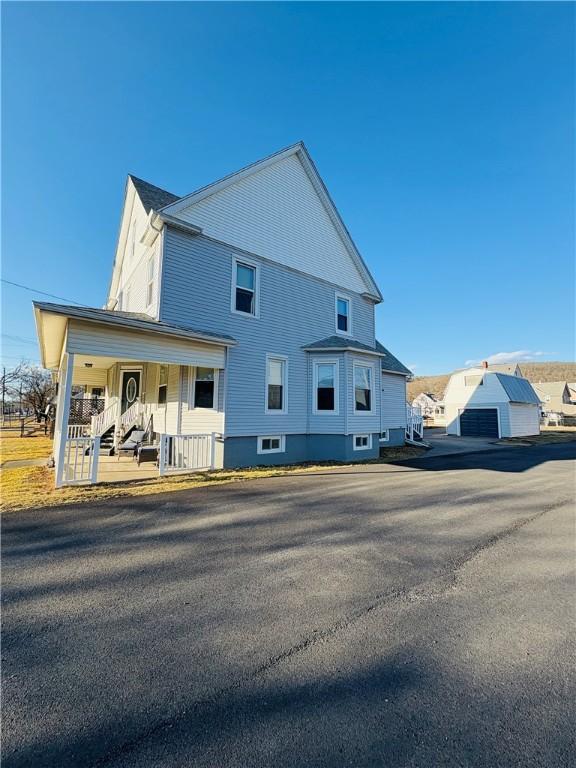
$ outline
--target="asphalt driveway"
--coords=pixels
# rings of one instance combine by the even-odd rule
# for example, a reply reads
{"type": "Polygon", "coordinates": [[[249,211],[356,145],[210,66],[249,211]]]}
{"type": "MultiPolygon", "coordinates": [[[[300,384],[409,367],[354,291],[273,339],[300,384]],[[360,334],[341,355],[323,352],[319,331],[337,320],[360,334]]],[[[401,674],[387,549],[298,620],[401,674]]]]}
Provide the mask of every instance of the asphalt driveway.
{"type": "Polygon", "coordinates": [[[276,766],[569,766],[574,756],[574,540],[573,507],[575,444],[504,449],[467,456],[429,458],[395,466],[374,465],[76,507],[13,513],[3,520],[3,767],[130,766],[276,766]]]}

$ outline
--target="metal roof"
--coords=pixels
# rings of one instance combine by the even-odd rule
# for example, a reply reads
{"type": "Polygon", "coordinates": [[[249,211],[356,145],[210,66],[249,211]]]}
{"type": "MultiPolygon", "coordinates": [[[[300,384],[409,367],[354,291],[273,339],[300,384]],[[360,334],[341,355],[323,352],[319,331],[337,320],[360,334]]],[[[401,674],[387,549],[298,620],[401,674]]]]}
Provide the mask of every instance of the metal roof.
{"type": "Polygon", "coordinates": [[[64,305],[34,301],[33,304],[36,310],[49,313],[61,315],[72,318],[118,326],[131,329],[163,334],[200,341],[215,343],[231,346],[237,343],[233,337],[208,331],[200,330],[156,320],[145,314],[95,308],[64,305]]]}
{"type": "Polygon", "coordinates": [[[512,375],[499,373],[494,374],[502,385],[511,402],[522,403],[527,403],[540,404],[540,399],[527,379],[512,375]]]}
{"type": "Polygon", "coordinates": [[[149,183],[130,174],[129,177],[134,185],[147,214],[152,210],[158,210],[177,201],[180,197],[149,183]]]}
{"type": "Polygon", "coordinates": [[[398,373],[411,378],[414,374],[403,364],[386,348],[378,341],[376,341],[376,349],[383,354],[382,363],[382,370],[386,372],[398,373]]]}

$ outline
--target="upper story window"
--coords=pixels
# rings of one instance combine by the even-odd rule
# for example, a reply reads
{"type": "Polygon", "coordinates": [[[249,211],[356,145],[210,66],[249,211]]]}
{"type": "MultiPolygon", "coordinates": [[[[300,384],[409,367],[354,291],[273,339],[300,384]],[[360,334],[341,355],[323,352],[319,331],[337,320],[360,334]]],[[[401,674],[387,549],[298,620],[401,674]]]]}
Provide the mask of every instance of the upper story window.
{"type": "Polygon", "coordinates": [[[287,413],[287,359],[284,357],[268,355],[267,360],[266,383],[266,412],[271,413],[282,414],[287,413]]]}
{"type": "Polygon", "coordinates": [[[258,265],[234,258],[233,263],[232,300],[231,307],[234,312],[245,315],[258,317],[259,311],[258,299],[259,277],[259,270],[258,265]]]}
{"type": "Polygon", "coordinates": [[[314,391],[313,412],[321,414],[338,414],[338,364],[336,361],[314,362],[314,391]]]}
{"type": "Polygon", "coordinates": [[[349,297],[341,294],[335,294],[335,322],[337,334],[351,335],[351,302],[349,297]]]}
{"type": "Polygon", "coordinates": [[[153,301],[154,291],[154,257],[150,257],[148,261],[147,268],[147,291],[146,296],[147,306],[151,305],[153,301]]]}
{"type": "Polygon", "coordinates": [[[195,370],[195,374],[192,380],[193,384],[193,392],[190,400],[195,408],[215,409],[216,405],[216,396],[217,372],[213,369],[209,368],[197,367],[195,370]]]}
{"type": "Polygon", "coordinates": [[[355,411],[358,412],[370,413],[372,410],[372,383],[373,371],[372,366],[359,364],[354,363],[354,385],[355,411]]]}
{"type": "Polygon", "coordinates": [[[158,400],[158,405],[162,406],[166,405],[167,399],[168,375],[168,366],[164,365],[160,365],[159,368],[158,400]]]}

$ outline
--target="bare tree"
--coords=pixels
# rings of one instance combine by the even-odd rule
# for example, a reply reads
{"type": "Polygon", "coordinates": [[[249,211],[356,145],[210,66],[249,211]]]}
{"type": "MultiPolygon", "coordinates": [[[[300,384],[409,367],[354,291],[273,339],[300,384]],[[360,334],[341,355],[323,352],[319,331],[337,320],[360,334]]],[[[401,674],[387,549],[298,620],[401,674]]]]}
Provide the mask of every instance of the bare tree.
{"type": "Polygon", "coordinates": [[[38,420],[45,411],[55,395],[56,389],[49,372],[37,366],[29,364],[22,364],[20,367],[20,373],[18,381],[21,391],[22,403],[33,410],[38,420]]]}

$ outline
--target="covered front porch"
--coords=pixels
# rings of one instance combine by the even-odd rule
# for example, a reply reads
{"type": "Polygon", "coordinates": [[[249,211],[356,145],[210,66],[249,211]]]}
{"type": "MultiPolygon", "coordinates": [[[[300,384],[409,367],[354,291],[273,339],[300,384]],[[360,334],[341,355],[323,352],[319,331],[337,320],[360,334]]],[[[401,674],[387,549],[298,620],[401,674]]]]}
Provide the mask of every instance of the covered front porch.
{"type": "Polygon", "coordinates": [[[53,454],[56,486],[141,479],[176,472],[203,471],[221,466],[227,350],[234,343],[233,339],[212,337],[126,313],[43,304],[35,304],[37,326],[45,366],[57,371],[58,390],[55,421],[53,454]],[[102,402],[80,408],[71,396],[73,388],[80,387],[103,394],[102,402]]]}

